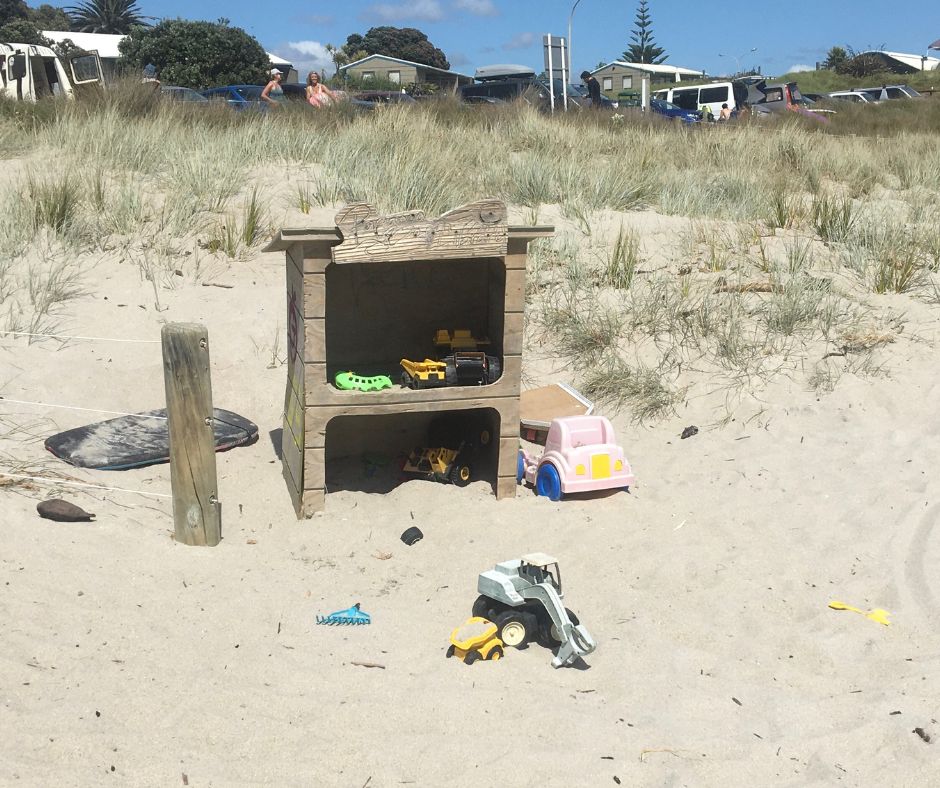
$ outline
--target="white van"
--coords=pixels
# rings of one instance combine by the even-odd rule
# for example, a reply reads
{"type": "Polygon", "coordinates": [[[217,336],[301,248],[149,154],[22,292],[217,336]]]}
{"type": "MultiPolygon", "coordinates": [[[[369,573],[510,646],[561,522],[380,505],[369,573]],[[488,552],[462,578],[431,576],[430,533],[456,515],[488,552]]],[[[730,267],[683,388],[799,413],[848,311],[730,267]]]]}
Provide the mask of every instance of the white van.
{"type": "Polygon", "coordinates": [[[739,109],[746,99],[747,89],[743,84],[728,82],[717,82],[703,85],[687,86],[676,86],[654,92],[653,97],[673,103],[683,109],[695,111],[701,109],[706,105],[710,108],[712,115],[717,119],[724,103],[732,110],[739,109]]]}
{"type": "Polygon", "coordinates": [[[9,43],[0,43],[0,96],[16,100],[35,101],[43,97],[62,96],[73,99],[76,90],[104,83],[98,52],[81,52],[66,58],[64,63],[49,47],[36,45],[9,43]]]}

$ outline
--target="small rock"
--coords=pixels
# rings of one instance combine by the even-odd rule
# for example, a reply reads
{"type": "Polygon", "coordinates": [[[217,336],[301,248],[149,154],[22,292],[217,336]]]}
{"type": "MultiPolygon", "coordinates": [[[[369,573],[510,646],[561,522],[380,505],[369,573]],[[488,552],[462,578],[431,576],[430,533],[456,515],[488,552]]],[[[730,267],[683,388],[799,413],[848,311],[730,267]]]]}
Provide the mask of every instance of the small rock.
{"type": "Polygon", "coordinates": [[[699,430],[697,426],[691,425],[683,429],[681,435],[681,439],[686,439],[695,435],[698,434],[699,430]]]}
{"type": "Polygon", "coordinates": [[[924,729],[920,727],[916,727],[912,732],[919,736],[925,743],[930,743],[931,739],[930,735],[924,731],[924,729]]]}
{"type": "Polygon", "coordinates": [[[37,506],[37,510],[40,516],[44,518],[59,522],[85,522],[93,520],[95,514],[87,512],[75,505],[62,499],[51,499],[40,502],[37,506]]]}

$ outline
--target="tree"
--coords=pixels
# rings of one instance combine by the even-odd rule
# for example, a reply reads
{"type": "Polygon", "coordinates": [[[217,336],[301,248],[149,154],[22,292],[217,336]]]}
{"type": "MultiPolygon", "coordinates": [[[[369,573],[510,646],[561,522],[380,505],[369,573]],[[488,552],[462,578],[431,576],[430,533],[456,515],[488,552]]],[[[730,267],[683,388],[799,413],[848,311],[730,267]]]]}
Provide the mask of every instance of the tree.
{"type": "Polygon", "coordinates": [[[826,60],[824,62],[823,67],[828,70],[838,71],[841,66],[847,61],[849,57],[845,48],[838,46],[834,46],[828,51],[826,60]]]}
{"type": "Polygon", "coordinates": [[[79,32],[116,34],[128,34],[133,26],[142,26],[146,23],[135,0],[88,0],[80,5],[68,8],[67,12],[72,20],[72,30],[79,32]]]}
{"type": "Polygon", "coordinates": [[[60,31],[67,31],[71,30],[71,20],[66,11],[61,8],[47,4],[43,4],[35,9],[29,9],[28,16],[31,21],[41,30],[60,31]]]}
{"type": "Polygon", "coordinates": [[[53,42],[46,38],[31,20],[24,18],[18,18],[10,21],[0,27],[0,41],[22,44],[33,44],[51,47],[53,42]]]}
{"type": "Polygon", "coordinates": [[[652,32],[652,24],[648,7],[648,0],[640,0],[635,21],[635,27],[631,34],[631,38],[633,42],[622,55],[627,62],[653,64],[661,64],[668,58],[664,49],[656,45],[652,32]]]}
{"type": "Polygon", "coordinates": [[[371,28],[363,37],[357,34],[350,35],[342,49],[351,62],[371,54],[381,54],[446,70],[451,67],[443,51],[433,46],[425,33],[413,28],[399,28],[384,26],[371,28]]]}
{"type": "Polygon", "coordinates": [[[256,84],[264,81],[271,66],[265,51],[257,40],[240,28],[230,26],[228,20],[220,19],[217,23],[176,19],[163,21],[151,28],[135,26],[129,35],[119,44],[122,65],[133,68],[141,68],[148,64],[156,65],[162,83],[197,89],[230,84],[256,84]]]}
{"type": "Polygon", "coordinates": [[[0,0],[0,26],[6,26],[10,21],[26,19],[28,15],[29,10],[24,0],[0,0]]]}

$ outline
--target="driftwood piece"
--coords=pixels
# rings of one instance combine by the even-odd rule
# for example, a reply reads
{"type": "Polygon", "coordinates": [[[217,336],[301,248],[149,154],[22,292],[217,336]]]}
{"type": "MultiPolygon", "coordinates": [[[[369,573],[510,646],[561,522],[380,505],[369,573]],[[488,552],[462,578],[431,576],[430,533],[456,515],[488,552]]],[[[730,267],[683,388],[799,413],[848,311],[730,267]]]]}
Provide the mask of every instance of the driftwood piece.
{"type": "Polygon", "coordinates": [[[413,211],[382,217],[378,216],[374,207],[368,204],[356,204],[345,208],[338,213],[335,220],[344,240],[332,249],[333,261],[338,262],[357,262],[406,261],[501,256],[507,254],[508,238],[507,209],[500,200],[487,199],[465,205],[448,212],[435,219],[427,219],[421,211],[413,211]]]}

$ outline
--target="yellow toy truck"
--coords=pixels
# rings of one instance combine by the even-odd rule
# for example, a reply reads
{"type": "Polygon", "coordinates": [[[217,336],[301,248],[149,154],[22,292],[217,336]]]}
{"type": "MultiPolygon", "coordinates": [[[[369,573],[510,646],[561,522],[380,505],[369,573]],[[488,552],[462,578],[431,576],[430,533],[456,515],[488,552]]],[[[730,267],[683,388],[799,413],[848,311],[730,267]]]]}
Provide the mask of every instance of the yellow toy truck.
{"type": "Polygon", "coordinates": [[[446,386],[447,382],[446,375],[447,367],[446,363],[426,358],[423,362],[401,359],[400,363],[403,369],[401,380],[402,385],[409,388],[420,389],[446,386]]]}
{"type": "Polygon", "coordinates": [[[451,644],[444,655],[449,658],[455,656],[468,665],[480,660],[488,660],[497,661],[504,656],[503,644],[497,635],[497,625],[482,617],[471,617],[463,624],[453,630],[451,634],[451,644]]]}

